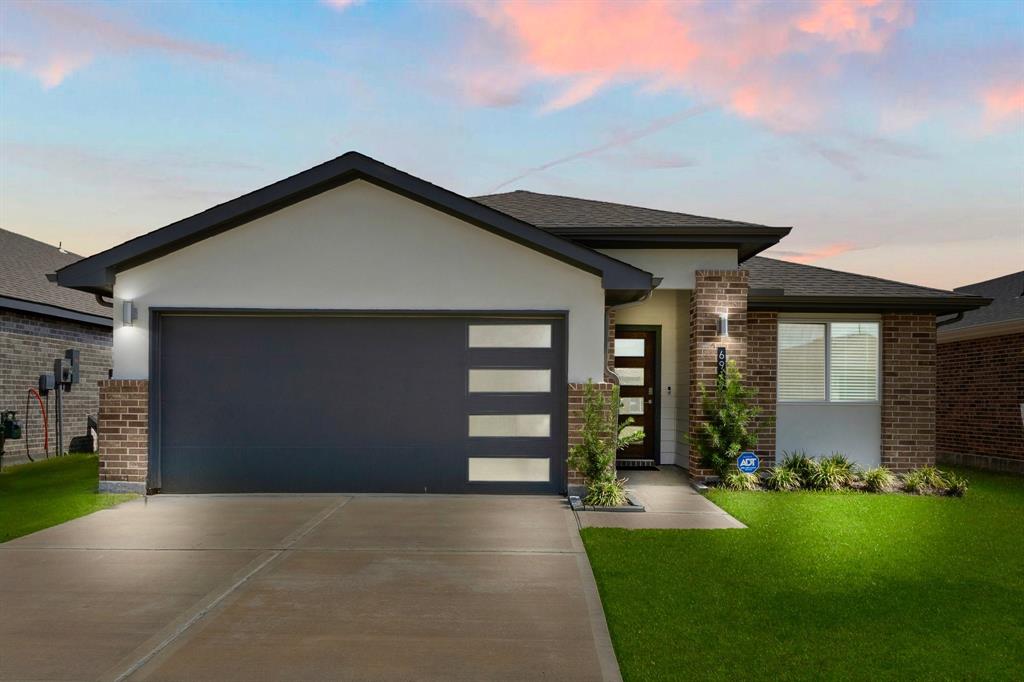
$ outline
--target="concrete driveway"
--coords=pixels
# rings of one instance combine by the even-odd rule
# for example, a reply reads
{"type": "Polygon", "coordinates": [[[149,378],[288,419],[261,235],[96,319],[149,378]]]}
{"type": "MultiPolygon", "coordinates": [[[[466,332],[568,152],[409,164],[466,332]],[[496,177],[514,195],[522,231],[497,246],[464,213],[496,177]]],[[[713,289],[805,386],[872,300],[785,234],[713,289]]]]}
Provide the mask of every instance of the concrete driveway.
{"type": "Polygon", "coordinates": [[[554,497],[269,495],[265,496],[161,496],[135,501],[0,545],[0,678],[18,680],[452,680],[615,680],[619,675],[590,569],[572,515],[562,500],[554,497]]]}

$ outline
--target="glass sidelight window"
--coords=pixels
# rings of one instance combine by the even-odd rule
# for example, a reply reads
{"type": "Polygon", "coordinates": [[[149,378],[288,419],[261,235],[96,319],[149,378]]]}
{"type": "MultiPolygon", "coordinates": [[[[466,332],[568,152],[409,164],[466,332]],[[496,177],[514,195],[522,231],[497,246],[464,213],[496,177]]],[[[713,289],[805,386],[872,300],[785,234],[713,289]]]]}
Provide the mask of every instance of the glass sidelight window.
{"type": "Polygon", "coordinates": [[[780,322],[778,328],[778,401],[783,402],[876,402],[879,398],[879,323],[874,321],[854,322],[780,322]]]}

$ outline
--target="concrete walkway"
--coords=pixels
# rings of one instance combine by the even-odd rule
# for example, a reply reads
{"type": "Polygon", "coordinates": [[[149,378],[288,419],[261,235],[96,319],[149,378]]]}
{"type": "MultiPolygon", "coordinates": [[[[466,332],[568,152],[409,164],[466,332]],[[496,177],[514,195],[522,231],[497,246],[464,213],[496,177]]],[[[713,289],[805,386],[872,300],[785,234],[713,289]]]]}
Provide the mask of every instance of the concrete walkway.
{"type": "Polygon", "coordinates": [[[0,679],[9,680],[619,680],[619,674],[592,574],[566,501],[555,497],[306,495],[302,496],[158,496],[132,502],[0,545],[0,679]]]}
{"type": "Polygon", "coordinates": [[[578,516],[582,527],[596,527],[638,529],[713,529],[746,528],[741,523],[693,489],[684,470],[673,466],[663,466],[657,471],[630,471],[621,473],[628,479],[627,487],[645,507],[646,512],[579,512],[578,516]]]}

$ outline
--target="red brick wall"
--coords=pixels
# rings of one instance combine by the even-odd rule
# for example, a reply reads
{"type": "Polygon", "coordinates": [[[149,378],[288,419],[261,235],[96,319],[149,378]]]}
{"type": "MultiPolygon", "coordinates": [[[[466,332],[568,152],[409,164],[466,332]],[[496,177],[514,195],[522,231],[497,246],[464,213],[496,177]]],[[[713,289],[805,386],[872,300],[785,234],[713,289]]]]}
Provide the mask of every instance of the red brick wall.
{"type": "Polygon", "coordinates": [[[136,489],[144,488],[147,479],[148,461],[148,380],[105,380],[99,382],[99,476],[102,488],[132,487],[136,489]]]}
{"type": "Polygon", "coordinates": [[[763,467],[774,466],[776,450],[777,360],[778,318],[777,313],[772,312],[750,311],[747,318],[747,361],[746,382],[756,391],[755,404],[762,410],[755,425],[758,434],[757,451],[763,467]]]}
{"type": "MultiPolygon", "coordinates": [[[[716,349],[720,346],[726,347],[729,360],[735,361],[739,370],[745,373],[747,364],[747,309],[748,275],[746,270],[702,271],[695,272],[695,286],[690,299],[690,339],[689,432],[692,438],[699,431],[703,416],[699,384],[712,388],[716,380],[716,349]],[[729,317],[729,336],[725,338],[718,337],[717,324],[721,312],[727,312],[729,317]]],[[[713,474],[711,470],[703,469],[700,454],[691,446],[690,451],[689,474],[695,478],[703,478],[713,474]]]]}
{"type": "MultiPolygon", "coordinates": [[[[3,466],[29,462],[25,449],[35,460],[45,457],[41,410],[34,398],[29,403],[29,412],[25,412],[29,388],[38,388],[38,375],[52,373],[54,359],[64,356],[64,351],[70,348],[81,350],[81,382],[73,386],[71,391],[62,395],[65,451],[74,437],[87,435],[87,416],[96,416],[99,402],[97,382],[107,377],[111,362],[112,335],[110,328],[7,310],[0,312],[0,409],[17,411],[19,421],[28,427],[22,440],[7,442],[3,466]]],[[[49,432],[49,455],[56,455],[55,395],[51,393],[48,400],[49,432]]]]}
{"type": "Polygon", "coordinates": [[[1024,332],[938,344],[937,365],[937,450],[940,461],[1024,474],[1024,431],[1020,406],[1024,401],[1024,332]]]}
{"type": "Polygon", "coordinates": [[[617,384],[618,380],[614,373],[615,349],[616,311],[611,308],[606,308],[607,322],[607,332],[606,363],[604,377],[605,382],[610,383],[617,384]]]}
{"type": "Polygon", "coordinates": [[[936,347],[935,316],[927,314],[884,314],[882,318],[882,394],[881,417],[881,464],[895,471],[903,471],[935,463],[936,347]]]}
{"type": "MultiPolygon", "coordinates": [[[[568,448],[570,449],[574,446],[580,444],[582,440],[580,432],[583,422],[582,411],[584,394],[587,384],[571,383],[568,386],[568,448]]],[[[568,474],[568,485],[581,485],[585,482],[580,474],[570,468],[568,474]]],[[[595,385],[609,400],[615,385],[609,383],[599,383],[595,385]]],[[[617,410],[617,405],[611,407],[617,410]]]]}

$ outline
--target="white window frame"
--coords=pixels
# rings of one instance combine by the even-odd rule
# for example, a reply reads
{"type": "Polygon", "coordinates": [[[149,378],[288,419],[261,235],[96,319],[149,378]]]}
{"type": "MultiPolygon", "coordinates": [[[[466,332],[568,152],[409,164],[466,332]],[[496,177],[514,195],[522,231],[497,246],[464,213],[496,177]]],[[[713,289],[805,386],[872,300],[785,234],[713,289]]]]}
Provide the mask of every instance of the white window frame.
{"type": "Polygon", "coordinates": [[[825,391],[823,400],[802,400],[798,401],[784,400],[780,398],[778,376],[776,376],[776,404],[793,405],[880,405],[883,387],[882,324],[878,317],[845,317],[801,317],[797,318],[779,317],[776,327],[776,374],[778,370],[781,347],[778,342],[779,332],[778,327],[784,324],[799,324],[824,325],[825,329],[824,347],[825,351],[825,364],[824,373],[825,391]],[[872,400],[852,400],[832,401],[831,396],[831,340],[833,323],[872,323],[878,326],[877,345],[877,370],[876,397],[872,400]]]}

